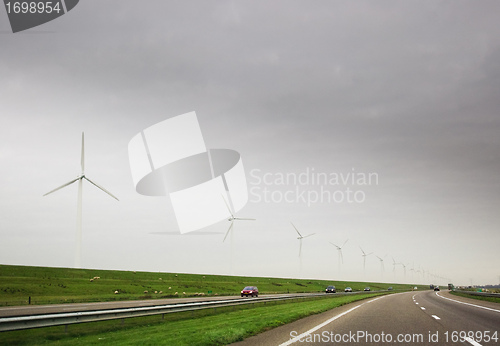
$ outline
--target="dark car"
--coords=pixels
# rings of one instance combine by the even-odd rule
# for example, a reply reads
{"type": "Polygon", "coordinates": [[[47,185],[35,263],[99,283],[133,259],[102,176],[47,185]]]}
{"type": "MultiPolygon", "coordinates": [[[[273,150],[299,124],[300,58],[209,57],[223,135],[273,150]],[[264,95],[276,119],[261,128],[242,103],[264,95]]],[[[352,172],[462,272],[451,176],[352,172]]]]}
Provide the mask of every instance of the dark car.
{"type": "Polygon", "coordinates": [[[258,297],[258,288],[255,286],[246,286],[241,292],[241,297],[247,296],[258,297]]]}
{"type": "Polygon", "coordinates": [[[389,287],[388,290],[388,291],[392,291],[393,289],[393,287],[389,287]]]}
{"type": "Polygon", "coordinates": [[[440,291],[440,290],[439,286],[434,286],[434,291],[440,291]]]}
{"type": "Polygon", "coordinates": [[[325,293],[336,293],[336,289],[335,286],[327,286],[326,290],[325,288],[325,293]]]}
{"type": "Polygon", "coordinates": [[[350,287],[346,287],[345,290],[345,292],[352,292],[352,288],[350,287]]]}
{"type": "Polygon", "coordinates": [[[370,287],[366,287],[365,286],[364,291],[370,291],[371,290],[370,287]]]}

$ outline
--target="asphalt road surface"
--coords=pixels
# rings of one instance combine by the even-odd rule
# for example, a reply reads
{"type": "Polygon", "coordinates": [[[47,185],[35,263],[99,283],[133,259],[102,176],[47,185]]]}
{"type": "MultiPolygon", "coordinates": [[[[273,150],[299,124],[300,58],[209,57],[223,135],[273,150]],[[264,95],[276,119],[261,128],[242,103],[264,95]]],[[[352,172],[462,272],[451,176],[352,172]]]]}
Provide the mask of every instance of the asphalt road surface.
{"type": "Polygon", "coordinates": [[[308,317],[247,339],[234,345],[242,346],[291,345],[427,345],[500,345],[500,304],[454,296],[447,292],[422,291],[399,293],[368,299],[343,306],[318,315],[308,317]]]}

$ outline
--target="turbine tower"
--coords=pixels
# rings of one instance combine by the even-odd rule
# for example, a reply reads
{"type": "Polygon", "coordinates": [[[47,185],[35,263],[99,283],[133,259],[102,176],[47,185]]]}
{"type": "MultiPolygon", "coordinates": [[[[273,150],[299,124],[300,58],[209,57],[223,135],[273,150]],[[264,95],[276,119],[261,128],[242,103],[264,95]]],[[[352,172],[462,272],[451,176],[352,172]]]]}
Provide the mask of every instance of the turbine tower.
{"type": "Polygon", "coordinates": [[[118,201],[118,198],[116,197],[104,188],[86,177],[84,171],[85,167],[84,160],[84,134],[82,131],[82,138],[81,161],[81,173],[78,177],[63,185],[43,195],[45,196],[65,187],[77,181],[78,181],[78,187],[77,210],[77,222],[76,241],[75,264],[75,268],[81,268],[81,264],[82,228],[82,183],[84,179],[103,191],[118,201]]]}

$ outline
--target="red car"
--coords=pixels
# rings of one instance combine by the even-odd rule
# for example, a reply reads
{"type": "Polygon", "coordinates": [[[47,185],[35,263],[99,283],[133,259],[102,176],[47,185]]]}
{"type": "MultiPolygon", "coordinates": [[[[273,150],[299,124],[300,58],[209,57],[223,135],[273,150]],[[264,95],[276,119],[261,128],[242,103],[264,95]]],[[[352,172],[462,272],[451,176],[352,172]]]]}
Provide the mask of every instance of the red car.
{"type": "Polygon", "coordinates": [[[258,288],[254,286],[246,286],[241,292],[241,297],[247,296],[258,297],[258,288]]]}

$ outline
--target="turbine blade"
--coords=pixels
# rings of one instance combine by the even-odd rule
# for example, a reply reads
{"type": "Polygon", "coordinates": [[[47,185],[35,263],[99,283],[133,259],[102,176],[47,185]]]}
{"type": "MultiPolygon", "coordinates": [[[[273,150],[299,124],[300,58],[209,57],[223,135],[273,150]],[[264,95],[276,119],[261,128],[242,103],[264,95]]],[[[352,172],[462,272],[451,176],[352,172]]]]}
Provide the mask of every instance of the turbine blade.
{"type": "Polygon", "coordinates": [[[223,242],[225,241],[227,237],[233,226],[234,221],[231,221],[231,223],[227,231],[223,240],[223,242]]]}
{"type": "Polygon", "coordinates": [[[48,192],[43,195],[44,196],[45,196],[52,193],[77,181],[82,178],[80,177],[77,178],[59,187],[48,192]]]}
{"type": "Polygon", "coordinates": [[[343,244],[341,247],[341,248],[346,244],[349,239],[347,239],[343,244]]]}
{"type": "Polygon", "coordinates": [[[302,236],[298,230],[291,221],[291,224],[294,228],[300,237],[302,238],[302,236]]]}
{"type": "Polygon", "coordinates": [[[81,160],[82,176],[84,173],[84,165],[85,167],[84,162],[84,134],[82,131],[82,141],[81,156],[81,160]]]}
{"type": "Polygon", "coordinates": [[[313,235],[316,233],[312,233],[312,234],[307,235],[302,238],[305,238],[313,235]]]}
{"type": "Polygon", "coordinates": [[[255,220],[257,219],[251,218],[238,218],[236,217],[233,219],[238,220],[255,220]]]}
{"type": "Polygon", "coordinates": [[[104,188],[96,183],[92,181],[88,178],[84,176],[82,177],[100,189],[105,192],[112,197],[118,201],[119,201],[117,197],[116,197],[104,188]]]}
{"type": "Polygon", "coordinates": [[[223,200],[232,218],[234,218],[233,212],[231,210],[223,195],[221,194],[223,200]]]}
{"type": "Polygon", "coordinates": [[[359,246],[359,247],[363,254],[363,256],[367,256],[366,255],[363,249],[359,246]]]}
{"type": "Polygon", "coordinates": [[[335,244],[331,242],[328,242],[337,248],[339,251],[341,248],[335,244]]]}

